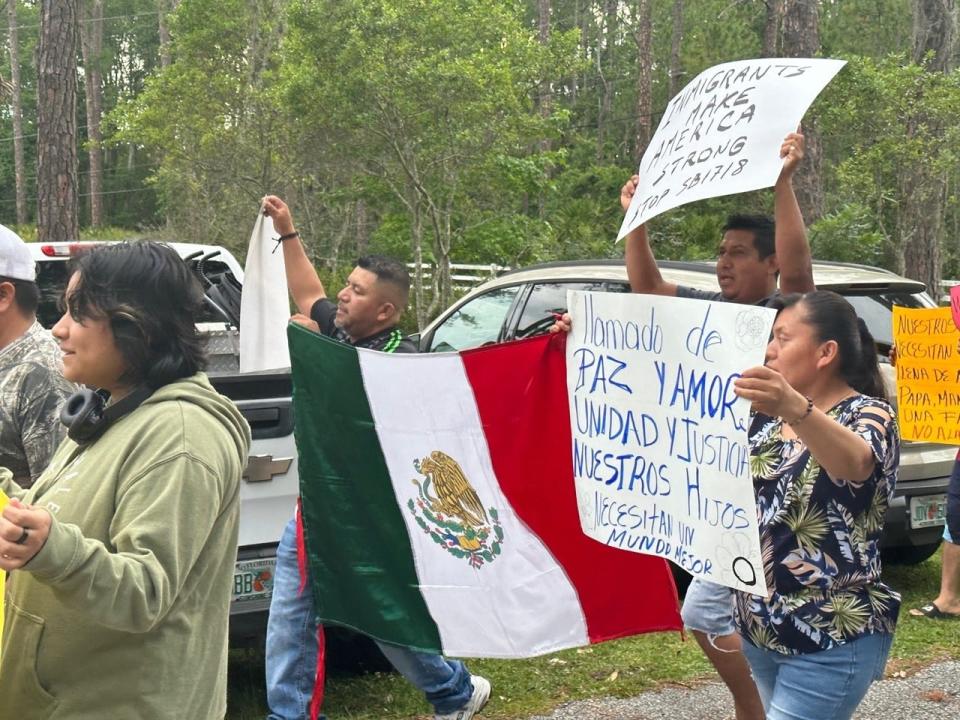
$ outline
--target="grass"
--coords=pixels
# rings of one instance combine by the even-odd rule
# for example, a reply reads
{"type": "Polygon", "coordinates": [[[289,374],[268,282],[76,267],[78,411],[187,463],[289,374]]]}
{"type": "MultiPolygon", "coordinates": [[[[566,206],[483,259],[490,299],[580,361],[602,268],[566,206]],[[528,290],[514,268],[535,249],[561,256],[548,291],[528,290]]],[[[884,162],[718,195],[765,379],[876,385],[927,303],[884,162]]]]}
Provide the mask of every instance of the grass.
{"type": "MultiPolygon", "coordinates": [[[[664,683],[687,683],[713,677],[712,670],[691,637],[684,642],[678,633],[661,633],[615,641],[529,660],[508,661],[470,660],[471,670],[490,679],[494,689],[491,703],[482,715],[485,720],[513,720],[547,712],[566,701],[607,696],[628,697],[664,683]]],[[[892,566],[885,571],[885,580],[903,595],[903,605],[887,673],[908,672],[942,658],[960,659],[960,621],[937,621],[911,617],[907,611],[935,597],[939,588],[940,554],[914,567],[892,566]]],[[[433,717],[421,694],[396,674],[373,673],[365,675],[329,678],[324,706],[331,720],[407,720],[433,717]]],[[[227,720],[261,720],[266,714],[263,692],[262,654],[249,651],[235,651],[231,658],[230,707],[227,720]]]]}

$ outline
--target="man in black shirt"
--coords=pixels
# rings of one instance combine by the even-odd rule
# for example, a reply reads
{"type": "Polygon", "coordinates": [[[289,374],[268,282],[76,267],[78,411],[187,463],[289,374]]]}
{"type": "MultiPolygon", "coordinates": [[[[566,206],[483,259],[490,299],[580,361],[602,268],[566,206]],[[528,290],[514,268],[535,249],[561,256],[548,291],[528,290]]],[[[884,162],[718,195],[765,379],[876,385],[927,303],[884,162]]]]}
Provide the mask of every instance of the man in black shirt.
{"type": "MultiPolygon", "coordinates": [[[[403,337],[397,325],[408,300],[409,276],[402,262],[380,256],[361,257],[334,301],[328,298],[320,278],[306,254],[286,204],[277,196],[268,196],[263,200],[264,213],[271,217],[282,244],[288,288],[298,310],[290,320],[341,342],[382,352],[417,353],[416,345],[403,337]]],[[[296,537],[298,517],[294,517],[285,530],[278,549],[266,644],[266,667],[268,720],[291,720],[310,717],[318,650],[316,620],[311,593],[301,591],[296,537]]],[[[384,654],[403,676],[423,692],[436,711],[436,720],[470,720],[487,703],[491,686],[485,678],[471,675],[462,662],[383,643],[378,643],[384,654]]]]}
{"type": "MultiPolygon", "coordinates": [[[[625,241],[625,260],[631,287],[634,292],[749,304],[766,305],[774,294],[804,293],[814,290],[811,255],[802,215],[793,189],[792,178],[803,157],[804,139],[800,133],[790,133],[780,146],[780,156],[784,161],[781,173],[774,187],[774,220],[763,216],[732,215],[723,229],[722,239],[718,247],[716,269],[719,292],[709,292],[670,283],[662,278],[649,243],[645,226],[641,225],[627,235],[625,241]]],[[[621,205],[627,210],[640,178],[633,176],[621,190],[621,205]]]]}

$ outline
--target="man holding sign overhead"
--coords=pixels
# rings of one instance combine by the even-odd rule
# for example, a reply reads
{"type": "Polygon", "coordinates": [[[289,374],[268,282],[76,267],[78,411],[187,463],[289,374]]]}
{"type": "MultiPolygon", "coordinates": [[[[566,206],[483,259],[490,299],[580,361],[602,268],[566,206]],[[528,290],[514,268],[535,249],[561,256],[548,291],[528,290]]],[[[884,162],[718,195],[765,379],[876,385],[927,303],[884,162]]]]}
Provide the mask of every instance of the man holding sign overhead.
{"type": "MultiPolygon", "coordinates": [[[[645,225],[638,226],[626,236],[625,253],[628,276],[634,292],[763,305],[776,293],[808,292],[814,289],[811,255],[802,215],[793,189],[792,178],[803,157],[804,137],[798,133],[789,133],[779,149],[784,166],[774,188],[775,216],[733,215],[728,218],[718,250],[716,271],[720,292],[709,292],[672,284],[662,278],[650,245],[645,225]]],[[[629,207],[641,178],[635,175],[621,189],[621,204],[626,212],[629,207]]]]}

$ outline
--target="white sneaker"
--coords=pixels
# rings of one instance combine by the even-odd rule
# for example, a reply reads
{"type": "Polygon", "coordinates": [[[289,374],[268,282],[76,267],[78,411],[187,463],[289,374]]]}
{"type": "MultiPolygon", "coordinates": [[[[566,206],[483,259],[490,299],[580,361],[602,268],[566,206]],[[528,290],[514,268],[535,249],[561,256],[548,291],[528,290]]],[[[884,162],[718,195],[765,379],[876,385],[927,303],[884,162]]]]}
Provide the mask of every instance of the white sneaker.
{"type": "Polygon", "coordinates": [[[471,720],[488,702],[491,691],[491,685],[489,681],[483,677],[474,675],[472,678],[473,692],[467,704],[462,708],[449,714],[439,715],[435,715],[435,720],[471,720]]]}

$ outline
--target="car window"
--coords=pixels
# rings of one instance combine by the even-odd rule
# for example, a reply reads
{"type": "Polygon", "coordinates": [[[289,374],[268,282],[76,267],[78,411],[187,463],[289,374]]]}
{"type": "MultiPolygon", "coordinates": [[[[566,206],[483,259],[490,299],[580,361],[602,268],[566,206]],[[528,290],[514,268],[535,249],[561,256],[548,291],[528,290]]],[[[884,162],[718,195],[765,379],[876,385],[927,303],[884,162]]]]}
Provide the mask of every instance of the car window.
{"type": "Polygon", "coordinates": [[[889,346],[893,341],[892,333],[893,329],[892,310],[894,305],[910,308],[933,307],[933,301],[923,293],[914,294],[903,292],[886,292],[867,295],[845,295],[846,299],[852,304],[858,315],[865,323],[878,344],[889,346]]]}
{"type": "MultiPolygon", "coordinates": [[[[43,327],[48,329],[53,327],[63,314],[60,303],[69,278],[68,275],[70,263],[64,260],[42,261],[36,263],[37,273],[37,282],[40,293],[40,300],[37,312],[37,319],[43,327]]],[[[199,323],[215,323],[224,322],[225,317],[206,301],[195,321],[199,323]]],[[[205,275],[197,273],[201,280],[201,284],[205,289],[209,284],[209,277],[215,277],[220,273],[229,272],[229,266],[219,262],[208,262],[205,266],[205,275]]]]}
{"type": "Polygon", "coordinates": [[[68,262],[62,261],[38,262],[36,266],[37,274],[36,280],[40,293],[40,301],[37,310],[37,319],[43,327],[49,329],[59,320],[63,313],[60,308],[60,304],[68,279],[68,262]]]}
{"type": "Polygon", "coordinates": [[[555,321],[555,314],[566,311],[567,291],[572,290],[601,292],[606,291],[616,291],[620,283],[607,283],[602,281],[586,282],[573,282],[538,283],[533,286],[526,302],[517,327],[516,338],[530,337],[546,332],[555,321]]]}
{"type": "Polygon", "coordinates": [[[499,341],[502,328],[507,315],[521,286],[511,286],[496,289],[472,299],[455,311],[435,329],[431,342],[430,352],[440,352],[457,351],[499,341]]]}

